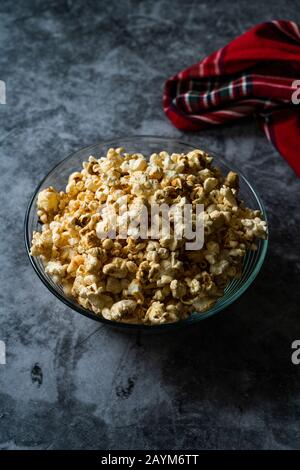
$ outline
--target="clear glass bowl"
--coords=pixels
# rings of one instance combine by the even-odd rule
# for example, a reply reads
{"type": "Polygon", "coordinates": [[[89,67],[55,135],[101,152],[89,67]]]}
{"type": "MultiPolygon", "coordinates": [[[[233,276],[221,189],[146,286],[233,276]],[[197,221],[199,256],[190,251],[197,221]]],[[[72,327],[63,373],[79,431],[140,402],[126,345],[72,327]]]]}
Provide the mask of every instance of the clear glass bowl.
{"type": "MultiPolygon", "coordinates": [[[[74,298],[66,296],[60,286],[54,283],[50,276],[46,274],[41,259],[30,255],[30,249],[33,232],[41,229],[36,212],[37,195],[40,190],[49,186],[53,186],[58,190],[64,190],[69,176],[72,172],[81,170],[83,161],[87,160],[90,155],[97,157],[104,156],[110,147],[124,147],[129,152],[139,152],[149,157],[152,153],[164,150],[170,152],[187,152],[198,147],[175,139],[147,136],[137,136],[128,138],[122,138],[96,144],[79,150],[68,156],[53,168],[37,187],[28,205],[25,218],[25,242],[28,255],[32,265],[39,277],[49,290],[60,300],[72,309],[94,320],[108,324],[112,326],[117,326],[128,329],[137,328],[156,330],[164,330],[168,328],[177,328],[189,324],[194,324],[219,312],[234,302],[251,284],[259,272],[264,260],[268,244],[268,240],[257,240],[258,249],[247,253],[244,260],[242,276],[231,281],[227,286],[223,295],[212,308],[203,313],[193,313],[188,319],[174,323],[151,326],[112,322],[101,317],[79,305],[74,298]]],[[[261,210],[265,220],[267,220],[266,213],[262,202],[256,191],[239,170],[226,164],[222,159],[210,152],[214,157],[214,163],[221,168],[224,173],[234,169],[240,176],[240,197],[249,208],[261,210]]]]}

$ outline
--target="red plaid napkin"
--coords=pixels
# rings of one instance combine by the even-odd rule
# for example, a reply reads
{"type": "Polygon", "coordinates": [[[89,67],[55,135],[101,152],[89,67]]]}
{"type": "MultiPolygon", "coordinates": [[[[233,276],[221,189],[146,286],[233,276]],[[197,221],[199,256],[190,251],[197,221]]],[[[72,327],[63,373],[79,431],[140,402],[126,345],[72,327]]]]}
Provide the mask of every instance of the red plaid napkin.
{"type": "Polygon", "coordinates": [[[292,103],[293,91],[300,99],[300,92],[296,91],[300,84],[292,83],[300,77],[300,26],[291,21],[271,21],[254,27],[221,49],[167,80],[165,85],[163,103],[165,113],[176,127],[183,130],[198,130],[236,120],[251,115],[256,115],[267,137],[300,177],[300,115],[298,105],[292,103]]]}

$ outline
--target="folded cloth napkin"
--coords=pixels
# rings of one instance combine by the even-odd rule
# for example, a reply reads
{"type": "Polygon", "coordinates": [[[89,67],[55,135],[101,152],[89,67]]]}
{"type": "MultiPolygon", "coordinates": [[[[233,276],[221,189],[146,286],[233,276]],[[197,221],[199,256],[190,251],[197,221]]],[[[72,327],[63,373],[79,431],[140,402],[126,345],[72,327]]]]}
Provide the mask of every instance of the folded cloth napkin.
{"type": "Polygon", "coordinates": [[[300,107],[292,103],[292,96],[300,98],[300,81],[295,84],[295,80],[300,79],[300,26],[291,21],[278,20],[259,24],[209,56],[167,80],[164,91],[163,104],[165,113],[176,127],[183,130],[198,130],[237,120],[250,115],[256,115],[267,137],[300,177],[300,107]]]}

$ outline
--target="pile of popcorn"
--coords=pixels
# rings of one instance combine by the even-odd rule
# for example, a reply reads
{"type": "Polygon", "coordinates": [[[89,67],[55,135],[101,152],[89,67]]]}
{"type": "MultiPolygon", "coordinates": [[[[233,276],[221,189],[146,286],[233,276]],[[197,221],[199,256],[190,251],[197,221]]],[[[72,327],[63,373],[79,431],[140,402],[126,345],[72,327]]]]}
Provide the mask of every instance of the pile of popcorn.
{"type": "Polygon", "coordinates": [[[71,174],[65,191],[58,192],[52,186],[39,192],[37,203],[39,220],[42,224],[42,231],[33,233],[31,255],[41,257],[46,271],[63,289],[66,295],[74,297],[80,305],[107,319],[119,322],[142,323],[151,325],[173,322],[187,318],[194,311],[203,312],[211,308],[222,295],[227,284],[234,278],[240,276],[246,250],[256,250],[255,239],[267,237],[267,228],[260,212],[249,209],[238,199],[239,179],[237,173],[231,172],[224,178],[219,168],[212,166],[213,158],[204,151],[194,150],[186,154],[169,154],[164,151],[151,155],[149,161],[140,153],[129,154],[122,148],[108,149],[107,156],[97,159],[91,156],[83,165],[82,171],[71,174]],[[129,212],[133,218],[142,206],[156,203],[204,205],[204,246],[195,252],[186,250],[185,239],[178,240],[171,234],[160,239],[141,239],[130,235],[126,238],[103,238],[103,232],[109,233],[109,207],[119,210],[126,196],[129,212]],[[104,205],[106,211],[99,211],[104,205]]]}

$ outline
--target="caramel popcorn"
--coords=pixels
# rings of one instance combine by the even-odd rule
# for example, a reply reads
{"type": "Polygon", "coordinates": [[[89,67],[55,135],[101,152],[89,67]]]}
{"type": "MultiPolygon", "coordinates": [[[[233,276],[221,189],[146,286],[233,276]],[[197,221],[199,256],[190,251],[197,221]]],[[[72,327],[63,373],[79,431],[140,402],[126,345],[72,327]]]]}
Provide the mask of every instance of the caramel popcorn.
{"type": "MultiPolygon", "coordinates": [[[[187,318],[194,311],[201,313],[211,308],[222,295],[226,286],[231,280],[240,276],[246,251],[256,249],[255,239],[267,237],[266,222],[262,220],[261,212],[248,209],[238,197],[239,183],[238,175],[231,171],[224,177],[220,170],[212,165],[212,157],[204,151],[196,150],[183,154],[162,152],[151,155],[149,161],[140,153],[132,154],[126,153],[123,148],[108,149],[107,156],[97,159],[92,156],[83,165],[82,171],[70,174],[65,191],[60,192],[51,187],[41,190],[37,200],[37,212],[42,225],[42,231],[33,233],[31,256],[41,256],[47,274],[62,287],[66,295],[74,297],[80,305],[107,319],[119,322],[138,323],[153,325],[173,322],[187,318]],[[119,223],[137,221],[143,214],[144,208],[158,203],[178,206],[204,204],[204,246],[194,251],[186,249],[184,238],[178,240],[172,232],[157,239],[138,237],[138,228],[131,224],[126,235],[118,233],[114,238],[110,237],[116,217],[119,223]]],[[[196,216],[193,211],[193,224],[196,216]]]]}

